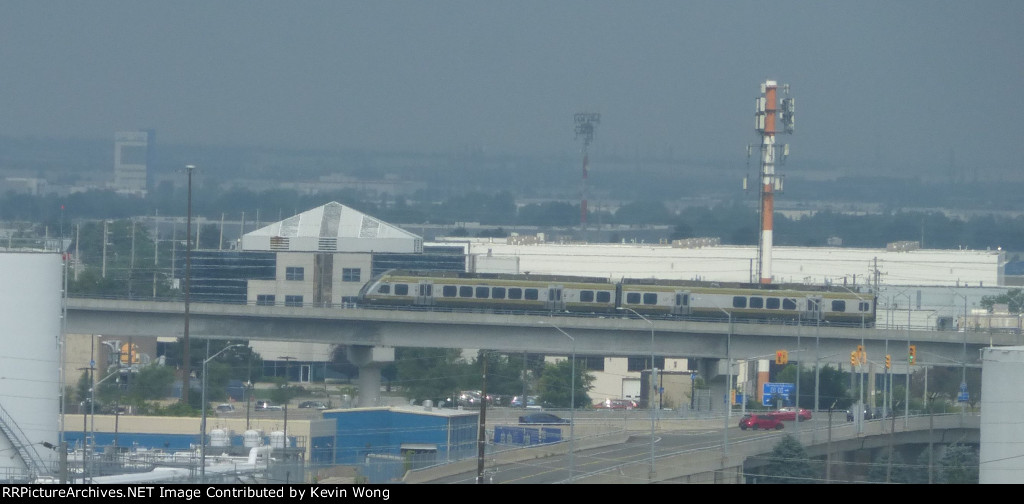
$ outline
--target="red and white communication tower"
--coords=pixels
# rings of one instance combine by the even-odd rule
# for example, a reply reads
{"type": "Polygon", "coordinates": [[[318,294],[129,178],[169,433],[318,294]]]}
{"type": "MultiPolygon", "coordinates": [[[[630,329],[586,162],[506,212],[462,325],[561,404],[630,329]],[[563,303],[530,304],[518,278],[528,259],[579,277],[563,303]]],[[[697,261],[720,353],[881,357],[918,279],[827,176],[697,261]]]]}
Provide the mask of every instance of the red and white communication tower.
{"type": "Polygon", "coordinates": [[[574,113],[575,132],[577,138],[582,138],[583,143],[582,150],[583,159],[582,164],[581,197],[581,202],[580,206],[581,216],[580,224],[582,228],[586,226],[588,208],[587,204],[588,186],[588,148],[593,139],[595,125],[600,123],[600,113],[574,113]]]}
{"type": "Polygon", "coordinates": [[[755,129],[761,136],[760,161],[760,231],[757,267],[757,277],[760,284],[770,284],[772,279],[771,264],[772,253],[774,193],[782,190],[782,178],[776,175],[775,167],[777,158],[784,160],[789,154],[789,145],[776,146],[775,133],[794,133],[795,100],[789,97],[789,84],[782,85],[782,93],[787,96],[780,100],[777,95],[779,85],[775,81],[767,80],[761,84],[761,94],[756,100],[755,129]],[[782,131],[777,131],[777,118],[782,127],[782,131]]]}

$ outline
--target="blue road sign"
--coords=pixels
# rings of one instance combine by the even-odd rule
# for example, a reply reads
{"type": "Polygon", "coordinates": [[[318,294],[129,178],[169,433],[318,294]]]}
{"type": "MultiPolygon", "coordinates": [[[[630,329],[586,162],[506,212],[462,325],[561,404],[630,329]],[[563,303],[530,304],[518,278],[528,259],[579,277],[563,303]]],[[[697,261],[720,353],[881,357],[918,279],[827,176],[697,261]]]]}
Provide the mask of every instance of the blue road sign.
{"type": "Polygon", "coordinates": [[[969,395],[967,385],[965,382],[961,382],[960,388],[957,400],[959,402],[969,402],[969,395]]]}
{"type": "Polygon", "coordinates": [[[774,406],[776,399],[781,398],[784,406],[793,406],[793,395],[795,391],[795,384],[791,383],[764,383],[762,394],[762,406],[774,406]]]}

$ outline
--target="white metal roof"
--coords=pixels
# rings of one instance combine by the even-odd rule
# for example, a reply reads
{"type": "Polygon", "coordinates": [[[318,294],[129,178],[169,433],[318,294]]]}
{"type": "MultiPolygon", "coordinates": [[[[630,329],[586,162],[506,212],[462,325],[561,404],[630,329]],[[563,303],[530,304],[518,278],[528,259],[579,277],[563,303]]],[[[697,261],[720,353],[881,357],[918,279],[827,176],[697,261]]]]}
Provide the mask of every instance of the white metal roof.
{"type": "Polygon", "coordinates": [[[331,202],[245,234],[242,239],[242,249],[250,251],[353,252],[398,252],[409,253],[422,251],[422,238],[409,232],[336,202],[331,202]]]}
{"type": "MultiPolygon", "coordinates": [[[[603,277],[615,280],[623,278],[647,278],[736,282],[750,282],[758,250],[753,246],[717,246],[686,248],[657,244],[507,244],[503,239],[488,242],[469,241],[470,255],[475,257],[476,273],[503,272],[516,262],[519,273],[575,275],[603,277]]],[[[877,268],[879,284],[897,285],[999,286],[1003,284],[1004,253],[1000,251],[948,250],[925,249],[906,251],[878,249],[826,247],[773,247],[773,280],[778,283],[841,283],[862,285],[871,282],[877,268]]]]}

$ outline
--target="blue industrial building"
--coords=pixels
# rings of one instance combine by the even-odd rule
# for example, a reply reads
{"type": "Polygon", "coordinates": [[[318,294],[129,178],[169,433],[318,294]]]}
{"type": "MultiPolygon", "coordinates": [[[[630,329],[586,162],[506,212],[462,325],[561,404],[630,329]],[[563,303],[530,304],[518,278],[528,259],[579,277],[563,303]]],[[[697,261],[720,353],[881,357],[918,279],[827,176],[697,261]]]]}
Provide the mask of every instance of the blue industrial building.
{"type": "MultiPolygon", "coordinates": [[[[336,423],[336,434],[334,442],[334,463],[340,465],[361,465],[365,476],[373,483],[384,483],[398,480],[407,470],[476,456],[479,412],[409,406],[393,407],[328,410],[323,413],[325,419],[334,419],[336,423]]],[[[314,459],[323,460],[322,454],[312,453],[314,459]]],[[[314,453],[318,443],[314,440],[314,453]]]]}

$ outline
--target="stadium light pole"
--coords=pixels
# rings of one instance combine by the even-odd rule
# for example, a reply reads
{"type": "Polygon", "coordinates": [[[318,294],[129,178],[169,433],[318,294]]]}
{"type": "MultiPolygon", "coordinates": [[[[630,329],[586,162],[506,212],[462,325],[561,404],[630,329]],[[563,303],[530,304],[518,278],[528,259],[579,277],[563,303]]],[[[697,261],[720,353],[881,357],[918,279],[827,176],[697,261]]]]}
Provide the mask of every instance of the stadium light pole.
{"type": "Polygon", "coordinates": [[[208,357],[203,362],[202,390],[201,393],[202,406],[200,440],[200,476],[201,482],[205,483],[206,441],[207,407],[206,395],[207,383],[207,366],[208,362],[230,348],[236,347],[247,346],[242,344],[235,344],[229,345],[217,352],[213,356],[209,356],[210,339],[206,340],[206,353],[208,357]]]}
{"type": "MultiPolygon", "coordinates": [[[[575,372],[576,350],[575,339],[565,331],[553,324],[547,324],[554,328],[569,339],[572,345],[571,380],[570,415],[570,439],[569,460],[570,464],[569,473],[569,481],[571,482],[574,476],[574,427],[575,423],[574,420],[575,404],[574,400],[575,396],[575,372]]],[[[546,322],[542,321],[539,323],[543,324],[546,322]]],[[[525,405],[525,395],[524,397],[524,407],[525,405]]]]}
{"type": "Polygon", "coordinates": [[[627,307],[616,307],[620,310],[626,310],[636,315],[646,322],[651,326],[651,343],[650,348],[651,366],[649,396],[649,405],[651,425],[650,442],[650,457],[649,480],[653,480],[656,474],[655,465],[655,419],[654,400],[653,396],[656,389],[655,379],[656,371],[654,351],[655,335],[653,322],[643,315],[638,312],[634,309],[627,307]]]}

